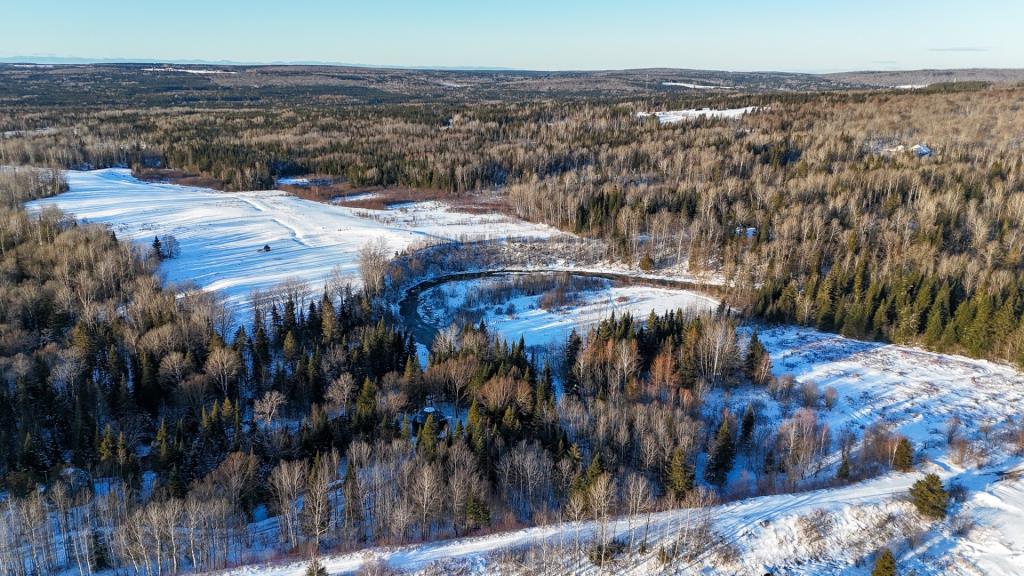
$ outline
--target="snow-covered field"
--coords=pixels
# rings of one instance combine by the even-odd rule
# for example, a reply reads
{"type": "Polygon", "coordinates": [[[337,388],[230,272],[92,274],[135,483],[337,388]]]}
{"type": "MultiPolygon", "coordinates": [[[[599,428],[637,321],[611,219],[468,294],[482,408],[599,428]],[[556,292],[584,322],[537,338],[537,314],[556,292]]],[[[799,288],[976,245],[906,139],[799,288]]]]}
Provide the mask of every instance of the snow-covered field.
{"type": "Polygon", "coordinates": [[[729,86],[698,84],[694,83],[666,81],[661,83],[663,86],[686,87],[684,88],[709,90],[718,89],[729,89],[729,86]]]}
{"type": "Polygon", "coordinates": [[[118,235],[148,246],[156,235],[174,234],[180,245],[180,256],[162,263],[162,271],[173,284],[191,282],[201,288],[221,292],[232,310],[243,310],[253,290],[267,290],[287,279],[297,279],[314,285],[321,284],[335,272],[358,283],[358,252],[366,243],[380,239],[396,252],[422,239],[481,240],[514,237],[549,237],[560,233],[549,227],[527,223],[499,215],[458,213],[439,202],[409,203],[384,211],[350,208],[306,201],[277,191],[241,192],[217,192],[209,189],[140,181],[125,169],[66,172],[70,190],[58,196],[30,203],[30,211],[52,204],[84,221],[109,225],[118,235]],[[258,252],[265,244],[271,248],[270,252],[258,252]]]}
{"type": "Polygon", "coordinates": [[[169,67],[152,67],[148,68],[143,68],[143,71],[152,72],[176,72],[203,75],[222,74],[236,74],[235,71],[212,69],[192,69],[169,67]]]}
{"type": "Polygon", "coordinates": [[[717,110],[709,108],[651,112],[640,112],[636,115],[641,118],[651,116],[656,116],[660,124],[671,124],[685,121],[689,121],[704,117],[713,118],[721,118],[734,119],[739,118],[748,113],[755,111],[759,107],[752,106],[742,108],[717,110]]]}
{"type": "MultiPolygon", "coordinates": [[[[608,529],[607,535],[628,540],[631,534],[640,539],[650,520],[650,552],[627,559],[603,572],[573,552],[597,534],[600,526],[592,522],[555,524],[487,536],[400,547],[376,548],[324,558],[330,574],[348,574],[374,562],[399,570],[424,573],[501,574],[547,573],[572,574],[869,574],[873,554],[882,546],[892,547],[903,570],[914,570],[917,574],[996,575],[1024,574],[1024,461],[992,442],[980,444],[994,446],[983,458],[959,463],[948,453],[944,438],[950,416],[960,417],[963,436],[997,438],[1019,419],[1024,393],[1024,375],[1004,366],[955,356],[935,354],[911,348],[856,341],[804,328],[776,327],[759,333],[772,356],[775,375],[791,374],[800,382],[812,381],[837,388],[839,401],[832,410],[819,408],[836,433],[844,426],[866,426],[880,420],[909,437],[924,457],[932,460],[919,473],[895,473],[843,487],[745,499],[707,509],[715,535],[713,549],[688,563],[677,559],[668,569],[662,566],[656,551],[679,537],[699,513],[685,508],[644,516],[619,518],[608,529]],[[925,472],[933,472],[966,489],[966,500],[954,506],[951,518],[932,524],[919,518],[906,498],[907,490],[925,472]],[[547,553],[557,567],[545,572],[524,572],[508,559],[528,548],[547,553]]],[[[249,566],[229,572],[238,576],[299,576],[305,569],[304,562],[269,566],[249,566]]],[[[732,406],[746,403],[742,389],[726,401],[732,406]]]]}
{"type": "Polygon", "coordinates": [[[578,292],[581,302],[569,306],[547,310],[539,306],[542,296],[518,295],[495,305],[479,304],[467,307],[467,295],[489,284],[503,281],[504,276],[481,279],[449,282],[428,290],[421,296],[419,310],[421,316],[435,325],[442,326],[450,321],[456,311],[466,312],[467,308],[482,316],[491,330],[510,341],[516,341],[522,336],[527,347],[542,347],[551,343],[563,344],[573,328],[582,335],[613,313],[620,316],[628,312],[642,321],[653,310],[657,315],[680,309],[698,314],[718,308],[718,300],[691,291],[638,285],[626,286],[610,282],[602,282],[603,286],[578,292]]]}

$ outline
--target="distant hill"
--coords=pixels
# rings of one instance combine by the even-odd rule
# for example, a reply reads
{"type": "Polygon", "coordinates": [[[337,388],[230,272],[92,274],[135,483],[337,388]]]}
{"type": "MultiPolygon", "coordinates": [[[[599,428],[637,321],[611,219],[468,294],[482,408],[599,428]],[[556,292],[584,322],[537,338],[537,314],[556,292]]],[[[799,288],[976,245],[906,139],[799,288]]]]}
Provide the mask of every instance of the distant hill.
{"type": "Polygon", "coordinates": [[[673,69],[653,69],[590,71],[466,70],[446,69],[384,68],[335,65],[243,65],[227,63],[187,64],[173,63],[106,63],[76,64],[25,62],[0,64],[0,104],[81,104],[86,93],[90,105],[117,104],[127,101],[155,104],[254,104],[274,99],[321,104],[471,101],[500,101],[545,98],[568,98],[699,97],[745,93],[826,91],[866,87],[840,79],[808,74],[777,72],[739,72],[673,69]]]}
{"type": "Polygon", "coordinates": [[[848,72],[828,74],[822,76],[841,83],[865,85],[876,87],[918,87],[932,84],[958,82],[978,82],[1011,83],[1024,82],[1024,69],[925,69],[906,71],[870,71],[848,72]]]}

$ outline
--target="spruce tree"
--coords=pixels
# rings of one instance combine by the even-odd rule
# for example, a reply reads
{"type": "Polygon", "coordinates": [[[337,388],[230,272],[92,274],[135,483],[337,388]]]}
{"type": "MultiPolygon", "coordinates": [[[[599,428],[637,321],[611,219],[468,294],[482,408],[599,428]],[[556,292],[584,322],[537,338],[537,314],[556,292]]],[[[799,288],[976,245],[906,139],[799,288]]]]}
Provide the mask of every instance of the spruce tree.
{"type": "Polygon", "coordinates": [[[728,418],[724,418],[716,436],[715,443],[709,458],[705,474],[706,479],[711,483],[720,486],[724,485],[733,466],[735,450],[728,418]]]}
{"type": "Polygon", "coordinates": [[[936,519],[942,519],[946,517],[949,498],[948,494],[944,488],[940,479],[936,474],[929,474],[922,479],[914,483],[910,490],[911,499],[919,513],[926,517],[936,519]]]}
{"type": "Polygon", "coordinates": [[[755,414],[753,405],[749,404],[746,408],[742,419],[740,441],[741,445],[745,446],[749,446],[752,440],[755,425],[756,423],[755,414]]]}
{"type": "Polygon", "coordinates": [[[417,435],[417,450],[419,454],[428,460],[433,460],[436,455],[437,439],[437,429],[433,414],[429,414],[425,420],[417,435]]]}
{"type": "Polygon", "coordinates": [[[674,497],[678,500],[682,499],[694,486],[694,470],[687,461],[683,449],[677,447],[672,453],[665,475],[665,482],[666,490],[674,497]]]}
{"type": "Polygon", "coordinates": [[[848,451],[844,450],[842,455],[842,459],[841,464],[837,471],[836,477],[840,480],[845,481],[849,480],[850,476],[850,464],[848,451]]]}
{"type": "Polygon", "coordinates": [[[871,573],[871,576],[896,576],[896,564],[894,556],[889,548],[885,548],[877,555],[874,566],[871,573]]]}
{"type": "Polygon", "coordinates": [[[901,437],[898,442],[894,453],[893,466],[897,470],[903,472],[908,472],[913,468],[914,450],[907,438],[901,437]]]}
{"type": "Polygon", "coordinates": [[[754,380],[760,365],[767,352],[765,348],[759,339],[756,331],[754,331],[751,336],[745,361],[744,368],[745,374],[749,380],[754,380]]]}
{"type": "Polygon", "coordinates": [[[159,237],[155,236],[153,241],[151,245],[151,249],[150,253],[153,258],[159,261],[163,259],[164,255],[161,242],[159,237]]]}
{"type": "Polygon", "coordinates": [[[377,388],[368,377],[364,381],[363,385],[357,397],[355,408],[354,423],[356,427],[364,431],[368,431],[373,429],[375,425],[377,388]]]}

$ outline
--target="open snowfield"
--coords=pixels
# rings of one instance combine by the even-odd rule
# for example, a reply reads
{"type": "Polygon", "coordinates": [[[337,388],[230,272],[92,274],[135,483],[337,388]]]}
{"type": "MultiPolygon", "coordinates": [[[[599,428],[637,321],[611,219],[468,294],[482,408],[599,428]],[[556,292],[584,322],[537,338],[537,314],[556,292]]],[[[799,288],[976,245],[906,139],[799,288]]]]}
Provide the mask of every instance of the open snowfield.
{"type": "Polygon", "coordinates": [[[709,85],[693,83],[667,81],[662,83],[663,86],[668,86],[683,87],[693,89],[709,90],[720,89],[729,89],[732,87],[717,85],[709,85]]]}
{"type": "Polygon", "coordinates": [[[705,117],[710,118],[720,118],[733,119],[740,118],[744,115],[758,109],[758,107],[752,106],[742,108],[717,110],[709,108],[651,112],[641,112],[636,115],[641,118],[651,116],[656,116],[660,124],[671,124],[686,121],[691,121],[696,119],[705,117]]]}
{"type": "MultiPolygon", "coordinates": [[[[998,450],[990,451],[983,460],[955,464],[946,449],[944,437],[949,417],[959,416],[964,436],[997,435],[1019,418],[1024,394],[1024,375],[993,363],[896,346],[855,341],[809,329],[782,327],[766,329],[759,334],[772,356],[776,375],[793,374],[799,382],[811,380],[837,389],[840,398],[833,410],[819,409],[835,432],[848,425],[857,427],[883,420],[912,439],[917,449],[933,461],[923,468],[967,489],[965,502],[955,505],[950,518],[937,524],[920,520],[906,498],[907,490],[924,472],[894,473],[844,487],[746,499],[713,507],[707,511],[716,535],[714,548],[691,562],[676,561],[668,570],[662,566],[655,551],[676,539],[699,514],[683,508],[650,515],[650,552],[621,562],[609,571],[601,571],[585,560],[570,561],[578,541],[593,539],[600,527],[593,522],[556,524],[481,537],[399,547],[377,548],[325,558],[324,564],[331,574],[349,574],[370,563],[381,563],[402,571],[440,570],[429,574],[448,573],[458,567],[465,574],[522,574],[508,558],[527,548],[544,550],[559,563],[551,574],[827,574],[868,575],[873,555],[882,546],[892,546],[903,570],[914,569],[918,575],[1024,575],[1024,465],[1020,457],[998,450]],[[810,534],[808,518],[817,518],[818,533],[810,534]],[[730,549],[736,553],[723,560],[722,551],[730,549]]],[[[299,576],[305,569],[304,562],[269,566],[249,566],[228,572],[235,576],[299,576]]],[[[608,528],[608,536],[641,539],[649,517],[620,518],[608,528]]],[[[725,401],[734,408],[746,404],[749,390],[739,390],[725,401]]]]}
{"type": "Polygon", "coordinates": [[[680,309],[697,314],[718,308],[718,300],[687,290],[634,285],[628,286],[605,282],[602,288],[580,291],[581,302],[570,306],[548,310],[540,307],[541,296],[520,295],[495,305],[478,304],[467,307],[467,296],[483,284],[499,282],[501,277],[491,278],[449,282],[430,289],[421,296],[419,309],[420,315],[439,327],[449,323],[456,312],[466,312],[467,308],[481,315],[490,329],[509,341],[515,342],[522,336],[527,347],[542,347],[552,343],[563,345],[573,328],[582,335],[612,314],[621,315],[629,313],[642,321],[653,310],[657,315],[680,309]]]}
{"type": "Polygon", "coordinates": [[[52,204],[77,217],[80,221],[107,224],[118,234],[147,248],[155,235],[173,234],[180,243],[180,257],[165,261],[160,269],[172,283],[193,283],[201,288],[221,292],[232,310],[243,310],[253,290],[267,290],[287,279],[298,279],[314,285],[322,284],[334,271],[358,284],[358,250],[369,242],[381,239],[394,251],[423,240],[490,240],[511,237],[548,237],[559,233],[554,229],[492,214],[480,215],[454,212],[440,202],[410,203],[384,211],[350,208],[307,201],[276,191],[242,192],[219,192],[208,189],[139,181],[126,168],[67,172],[69,192],[29,204],[30,211],[52,204]],[[268,253],[258,252],[265,244],[272,248],[268,253]]]}

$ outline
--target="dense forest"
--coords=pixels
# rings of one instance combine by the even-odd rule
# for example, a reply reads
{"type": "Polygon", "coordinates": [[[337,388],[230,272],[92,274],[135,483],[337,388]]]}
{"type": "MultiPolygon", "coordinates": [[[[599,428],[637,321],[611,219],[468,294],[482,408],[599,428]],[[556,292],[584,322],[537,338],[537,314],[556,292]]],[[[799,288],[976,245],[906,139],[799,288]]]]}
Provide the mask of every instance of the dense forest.
{"type": "MultiPolygon", "coordinates": [[[[821,413],[832,409],[837,391],[772,375],[770,356],[743,318],[810,325],[857,338],[893,341],[1024,364],[1024,205],[1022,88],[968,83],[912,92],[782,93],[629,99],[407,102],[357,105],[288,104],[288,93],[247,105],[96,104],[29,103],[0,108],[0,245],[0,491],[0,574],[25,576],[73,567],[86,574],[109,567],[150,574],[202,571],[285,555],[312,556],[379,543],[407,543],[555,521],[591,519],[605,526],[614,516],[847,482],[914,465],[914,447],[880,422],[857,430],[830,430],[821,413]],[[504,342],[480,322],[441,332],[421,364],[414,341],[383,302],[380,254],[363,253],[364,290],[341,284],[310,287],[289,284],[259,296],[240,323],[212,293],[166,289],[154,273],[166,250],[141,250],[110,232],[49,209],[30,216],[21,204],[65,189],[58,168],[127,165],[143,175],[197,178],[223,189],[269,188],[282,176],[313,174],[347,190],[401,188],[406,195],[469,200],[479,191],[498,191],[504,211],[600,242],[606,258],[655,272],[717,272],[729,283],[733,309],[707,315],[611,316],[586,335],[572,334],[555,356],[538,360],[520,342],[504,342]],[[686,106],[758,107],[744,117],[662,124],[637,112],[686,106]],[[763,401],[707,403],[752,390],[780,406],[781,419],[765,418],[763,401]]],[[[586,554],[600,566],[617,546],[643,550],[647,541],[611,542],[601,537],[586,554]]],[[[717,538],[708,525],[680,549],[664,554],[701,554],[717,538]]]]}
{"type": "Polygon", "coordinates": [[[530,100],[518,103],[445,102],[431,105],[258,107],[237,109],[126,108],[114,111],[28,107],[2,112],[0,126],[22,131],[0,141],[0,163],[69,166],[129,165],[141,170],[170,167],[226,189],[271,188],[279,175],[323,174],[350,188],[402,187],[412,194],[467,196],[478,190],[499,189],[513,214],[606,241],[608,257],[646,267],[718,271],[748,293],[742,298],[747,310],[771,320],[798,322],[860,338],[880,339],[1014,362],[1024,362],[1024,295],[1021,283],[1024,207],[1021,185],[1021,89],[963,82],[907,92],[709,96],[704,98],[655,96],[644,102],[530,100]],[[709,119],[666,125],[636,115],[645,109],[695,105],[762,107],[738,121],[709,119]],[[930,153],[920,156],[909,148],[925,143],[930,153]]]}
{"type": "MultiPolygon", "coordinates": [[[[550,521],[591,518],[603,523],[619,513],[642,514],[677,505],[704,507],[719,499],[855,480],[900,465],[891,455],[900,438],[881,426],[870,429],[855,453],[850,431],[830,431],[816,413],[831,408],[835,392],[771,377],[770,359],[755,334],[741,333],[730,316],[612,316],[585,337],[571,334],[556,369],[532,359],[521,342],[505,343],[481,324],[441,332],[422,368],[412,342],[370,293],[329,285],[316,297],[292,284],[256,300],[250,319],[235,329],[213,294],[196,291],[177,294],[161,287],[153,273],[162,250],[141,251],[99,226],[82,225],[52,209],[29,217],[19,201],[57,192],[63,187],[58,173],[21,169],[0,174],[4,193],[0,311],[0,395],[0,478],[7,495],[0,518],[0,557],[4,574],[23,575],[74,567],[87,574],[110,566],[154,574],[206,570],[278,554],[350,549],[373,543],[405,543],[550,521]],[[759,388],[789,408],[782,422],[768,421],[755,403],[719,412],[702,406],[711,389],[759,388]],[[843,447],[844,465],[833,474],[821,458],[836,446],[843,447]],[[271,515],[275,528],[270,538],[251,523],[271,515]],[[419,409],[437,402],[452,407],[449,414],[419,409]]],[[[694,555],[712,545],[710,531],[686,544],[694,555]]],[[[601,539],[589,554],[601,564],[613,543],[601,539]]]]}

